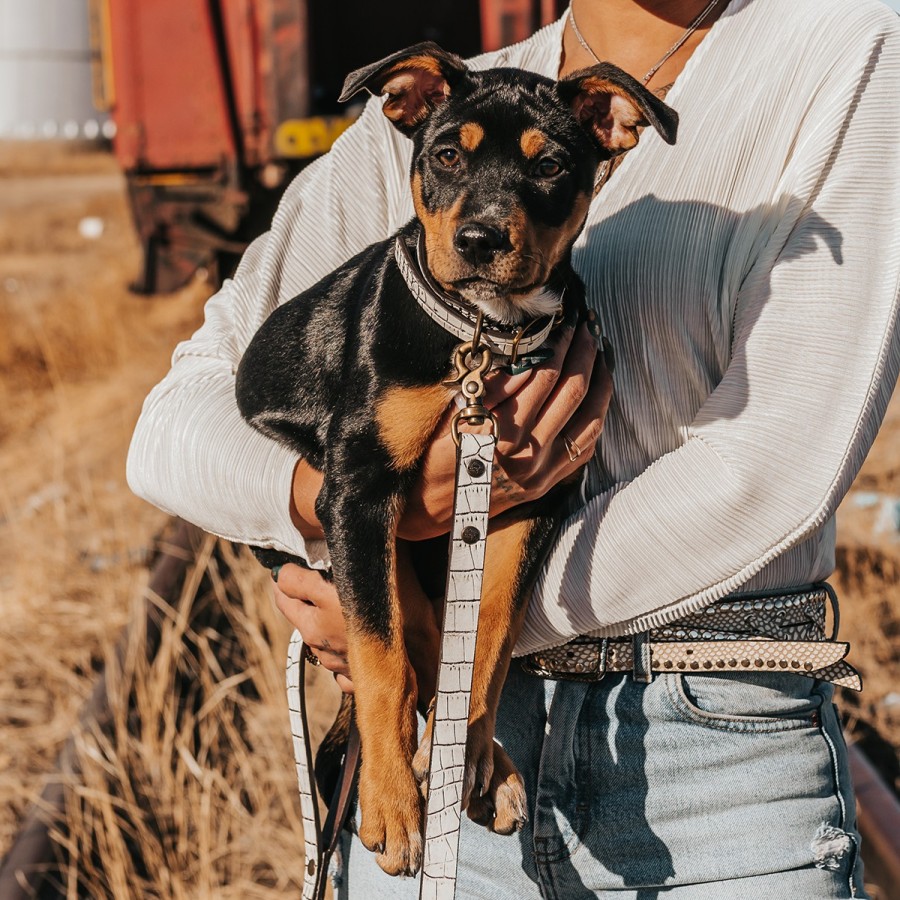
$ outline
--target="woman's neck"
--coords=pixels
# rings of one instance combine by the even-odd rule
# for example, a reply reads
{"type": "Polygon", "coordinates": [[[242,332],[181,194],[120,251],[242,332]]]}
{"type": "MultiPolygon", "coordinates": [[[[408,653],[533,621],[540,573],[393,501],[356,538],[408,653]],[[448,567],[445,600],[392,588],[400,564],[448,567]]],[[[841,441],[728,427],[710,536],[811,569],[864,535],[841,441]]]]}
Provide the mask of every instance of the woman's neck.
{"type": "MultiPolygon", "coordinates": [[[[616,64],[640,80],[684,34],[686,30],[709,5],[712,0],[573,0],[571,12],[585,41],[599,59],[616,64]]],[[[693,51],[697,47],[727,4],[727,0],[719,0],[704,18],[700,26],[662,66],[649,82],[652,88],[670,84],[680,72],[693,51]]],[[[563,55],[560,76],[594,64],[596,60],[578,41],[570,19],[564,32],[563,55]]]]}

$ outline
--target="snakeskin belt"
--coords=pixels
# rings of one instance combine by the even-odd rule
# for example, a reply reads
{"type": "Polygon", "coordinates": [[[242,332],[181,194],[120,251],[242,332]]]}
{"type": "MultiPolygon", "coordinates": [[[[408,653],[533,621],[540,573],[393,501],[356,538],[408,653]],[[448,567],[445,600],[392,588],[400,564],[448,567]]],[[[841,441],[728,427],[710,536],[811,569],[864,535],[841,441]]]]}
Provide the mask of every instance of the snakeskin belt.
{"type": "Polygon", "coordinates": [[[581,637],[561,646],[535,653],[521,659],[525,671],[545,678],[596,682],[609,673],[632,672],[635,680],[649,682],[655,673],[789,672],[826,681],[858,691],[862,689],[861,677],[845,660],[850,645],[835,640],[839,621],[836,597],[828,584],[817,584],[801,590],[770,596],[746,595],[725,599],[662,627],[631,636],[607,638],[581,637]],[[835,617],[831,636],[825,637],[826,602],[831,602],[835,617]]]}

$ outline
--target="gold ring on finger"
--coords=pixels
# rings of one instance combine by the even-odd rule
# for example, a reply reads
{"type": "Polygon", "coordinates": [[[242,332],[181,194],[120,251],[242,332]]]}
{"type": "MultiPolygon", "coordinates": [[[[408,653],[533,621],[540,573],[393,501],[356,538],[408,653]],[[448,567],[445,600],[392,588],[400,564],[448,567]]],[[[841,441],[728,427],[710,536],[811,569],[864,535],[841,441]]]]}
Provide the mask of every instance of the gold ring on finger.
{"type": "Polygon", "coordinates": [[[575,462],[581,454],[582,451],[575,442],[563,434],[563,441],[567,451],[569,460],[575,462]]]}

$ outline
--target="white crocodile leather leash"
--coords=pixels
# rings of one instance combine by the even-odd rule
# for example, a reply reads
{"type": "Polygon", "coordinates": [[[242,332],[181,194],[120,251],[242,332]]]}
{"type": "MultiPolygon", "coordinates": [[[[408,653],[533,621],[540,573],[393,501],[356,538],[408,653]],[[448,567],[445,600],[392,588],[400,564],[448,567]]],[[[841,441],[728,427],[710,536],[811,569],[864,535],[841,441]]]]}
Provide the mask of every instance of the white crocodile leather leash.
{"type": "Polygon", "coordinates": [[[306,664],[310,658],[299,632],[294,630],[289,644],[286,675],[286,682],[303,823],[306,865],[302,896],[303,900],[323,900],[329,863],[337,848],[341,830],[347,817],[355,787],[360,754],[359,733],[352,721],[340,775],[330,804],[324,827],[320,827],[317,790],[315,780],[312,776],[312,757],[304,688],[306,664]]]}
{"type": "Polygon", "coordinates": [[[313,764],[306,709],[305,690],[305,659],[303,639],[296,629],[289,643],[286,672],[286,686],[301,807],[301,814],[304,836],[306,866],[302,896],[302,900],[317,900],[323,893],[325,870],[320,850],[321,836],[317,793],[312,774],[313,764]]]}
{"type": "Polygon", "coordinates": [[[442,631],[441,656],[436,693],[428,785],[424,856],[419,900],[451,900],[455,895],[467,731],[484,563],[495,440],[494,436],[462,432],[460,438],[447,590],[442,631]]]}

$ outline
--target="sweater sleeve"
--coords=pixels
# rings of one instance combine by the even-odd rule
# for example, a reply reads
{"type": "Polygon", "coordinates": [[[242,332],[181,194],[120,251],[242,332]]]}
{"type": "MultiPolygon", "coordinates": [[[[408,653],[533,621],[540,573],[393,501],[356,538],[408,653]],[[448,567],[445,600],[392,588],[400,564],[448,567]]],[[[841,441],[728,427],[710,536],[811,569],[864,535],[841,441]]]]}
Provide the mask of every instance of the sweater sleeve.
{"type": "Polygon", "coordinates": [[[289,505],[296,455],[252,429],[240,418],[235,399],[235,375],[240,358],[259,325],[279,305],[310,286],[369,244],[385,238],[411,215],[407,177],[409,150],[381,113],[379,100],[370,101],[359,120],[336,142],[330,153],[305,169],[287,189],[269,232],[250,245],[234,277],[206,304],[204,325],[188,340],[177,346],[169,373],[146,399],[132,441],[126,466],[130,489],[155,505],[230,540],[278,549],[307,558],[314,566],[325,566],[328,555],[323,541],[306,546],[290,520],[289,505]]]}
{"type": "Polygon", "coordinates": [[[580,634],[621,634],[656,626],[734,591],[779,555],[824,525],[832,516],[861,465],[879,427],[900,368],[897,328],[900,268],[900,40],[893,24],[852,61],[836,61],[801,123],[780,185],[779,223],[742,282],[737,299],[730,361],[723,377],[691,423],[685,443],[660,458],[636,478],[595,497],[567,521],[533,594],[516,655],[560,644],[580,634]]]}

